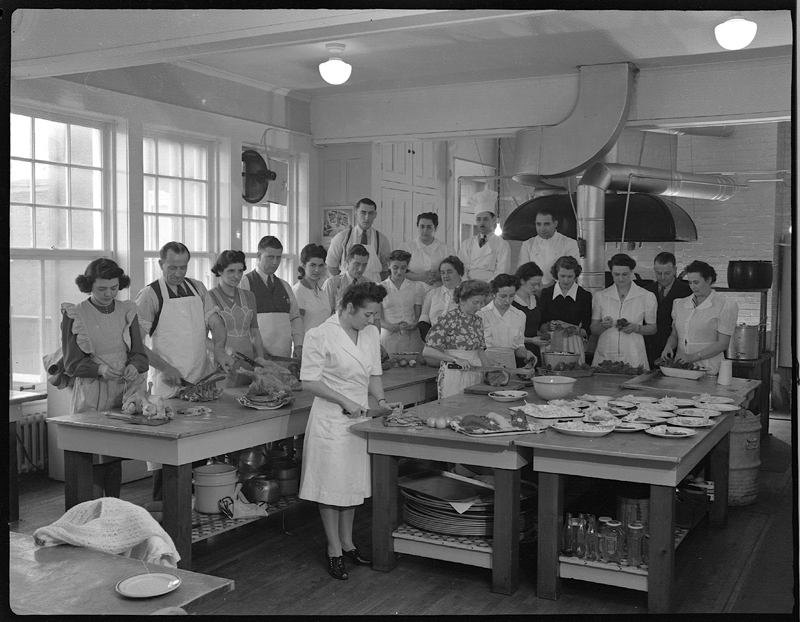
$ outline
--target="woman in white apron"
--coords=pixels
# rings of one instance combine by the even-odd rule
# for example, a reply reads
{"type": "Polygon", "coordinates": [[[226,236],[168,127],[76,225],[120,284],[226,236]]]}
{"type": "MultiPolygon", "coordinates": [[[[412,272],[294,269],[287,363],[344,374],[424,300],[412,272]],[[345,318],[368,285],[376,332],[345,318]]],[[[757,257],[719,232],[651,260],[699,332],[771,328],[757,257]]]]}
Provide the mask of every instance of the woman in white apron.
{"type": "Polygon", "coordinates": [[[476,313],[482,318],[487,357],[491,365],[512,369],[516,368],[516,357],[523,359],[527,364],[530,360],[535,365],[537,359],[535,355],[524,347],[524,335],[526,319],[524,313],[511,305],[519,285],[519,279],[515,276],[503,274],[492,279],[491,285],[494,296],[492,301],[476,313]]]}
{"type": "MultiPolygon", "coordinates": [[[[212,310],[206,312],[207,317],[211,312],[217,312],[225,325],[226,335],[225,351],[230,355],[238,352],[252,359],[264,358],[264,350],[256,317],[256,302],[254,293],[238,288],[244,273],[246,260],[243,251],[227,250],[221,253],[210,271],[220,279],[217,286],[206,293],[208,300],[205,307],[212,310]]],[[[242,368],[251,370],[251,365],[241,361],[232,366],[225,384],[225,388],[245,385],[251,383],[252,377],[237,372],[242,368]]]]}
{"type": "Polygon", "coordinates": [[[424,296],[424,290],[421,283],[410,281],[405,277],[411,256],[410,252],[395,250],[389,256],[390,277],[381,282],[388,293],[381,306],[381,344],[389,354],[402,353],[420,353],[424,346],[417,328],[424,296]]]}
{"type": "Polygon", "coordinates": [[[710,375],[717,374],[735,328],[738,315],[738,306],[734,300],[717,294],[712,287],[716,279],[716,273],[713,267],[703,261],[693,261],[685,270],[688,283],[693,292],[693,296],[675,300],[672,313],[673,330],[661,355],[664,358],[671,358],[677,345],[676,362],[697,364],[710,375]]]}
{"type": "Polygon", "coordinates": [[[556,331],[555,337],[546,348],[542,348],[542,352],[567,352],[580,354],[579,362],[583,363],[583,355],[585,351],[585,344],[590,330],[592,310],[592,294],[576,284],[576,280],[583,269],[576,259],[570,256],[561,256],[550,269],[551,274],[555,280],[553,284],[542,290],[538,302],[541,312],[541,326],[551,332],[564,328],[564,338],[560,340],[561,333],[556,331]]]}
{"type": "Polygon", "coordinates": [[[483,330],[483,322],[476,312],[484,305],[485,297],[492,292],[488,283],[476,280],[468,280],[461,283],[454,293],[454,301],[458,304],[456,308],[442,315],[436,325],[432,327],[427,336],[423,356],[440,364],[437,380],[438,394],[439,399],[462,393],[464,388],[481,383],[483,374],[479,372],[469,371],[472,366],[490,366],[485,351],[486,347],[483,330]],[[451,364],[457,365],[461,369],[450,369],[451,364]]]}
{"type": "MultiPolygon", "coordinates": [[[[71,408],[73,413],[108,410],[122,407],[124,393],[135,391],[143,386],[148,368],[148,360],[142,340],[134,301],[116,301],[118,291],[129,286],[130,279],[114,261],[102,258],[91,262],[83,274],[77,277],[76,282],[81,292],[90,293],[91,297],[77,305],[62,303],[62,349],[65,373],[74,378],[71,408]]],[[[109,496],[119,497],[121,484],[121,458],[94,454],[93,459],[94,497],[109,496]]]]}
{"type": "Polygon", "coordinates": [[[351,425],[367,420],[368,398],[371,394],[382,408],[402,407],[402,404],[387,404],[381,382],[380,337],[374,322],[379,316],[381,302],[385,296],[385,288],[373,283],[363,283],[352,286],[344,294],[341,309],[320,326],[309,331],[303,351],[301,373],[304,389],[315,396],[305,432],[305,451],[299,497],[319,504],[320,513],[327,540],[328,573],[336,579],[348,579],[343,556],[360,565],[370,565],[370,560],[360,552],[351,539],[355,508],[371,495],[370,459],[365,436],[351,431],[351,425]]]}
{"type": "Polygon", "coordinates": [[[621,361],[633,367],[644,366],[645,371],[649,371],[649,367],[643,335],[655,335],[656,329],[657,301],[655,295],[632,282],[633,272],[636,265],[635,260],[626,254],[616,254],[607,262],[615,283],[594,295],[591,328],[592,333],[599,336],[592,364],[597,367],[603,360],[621,361]]]}
{"type": "Polygon", "coordinates": [[[299,280],[292,286],[303,321],[303,328],[304,334],[323,323],[331,314],[329,298],[321,286],[326,268],[325,262],[327,253],[323,246],[314,244],[308,244],[300,252],[300,264],[298,268],[299,280]]]}

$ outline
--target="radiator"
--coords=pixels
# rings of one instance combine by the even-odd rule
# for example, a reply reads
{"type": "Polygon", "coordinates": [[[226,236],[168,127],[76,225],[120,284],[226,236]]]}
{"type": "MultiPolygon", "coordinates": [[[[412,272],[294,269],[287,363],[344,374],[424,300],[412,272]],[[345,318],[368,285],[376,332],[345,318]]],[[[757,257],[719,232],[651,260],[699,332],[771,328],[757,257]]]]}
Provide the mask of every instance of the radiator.
{"type": "Polygon", "coordinates": [[[17,421],[17,466],[19,474],[37,470],[46,470],[48,461],[48,442],[46,418],[47,412],[41,412],[26,415],[17,421]]]}

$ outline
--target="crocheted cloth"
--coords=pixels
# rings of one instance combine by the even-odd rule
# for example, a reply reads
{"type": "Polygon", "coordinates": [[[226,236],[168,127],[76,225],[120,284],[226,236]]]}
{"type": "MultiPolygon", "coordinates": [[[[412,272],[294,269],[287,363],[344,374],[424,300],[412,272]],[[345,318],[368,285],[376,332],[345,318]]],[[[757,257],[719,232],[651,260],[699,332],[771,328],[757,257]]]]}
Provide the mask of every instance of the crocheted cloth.
{"type": "Polygon", "coordinates": [[[33,535],[38,546],[53,546],[61,544],[68,544],[90,548],[114,554],[130,554],[131,549],[153,537],[161,538],[167,545],[166,549],[160,548],[159,554],[165,561],[177,563],[180,557],[171,538],[143,507],[112,497],[105,497],[75,505],[53,524],[37,529],[33,535]]]}

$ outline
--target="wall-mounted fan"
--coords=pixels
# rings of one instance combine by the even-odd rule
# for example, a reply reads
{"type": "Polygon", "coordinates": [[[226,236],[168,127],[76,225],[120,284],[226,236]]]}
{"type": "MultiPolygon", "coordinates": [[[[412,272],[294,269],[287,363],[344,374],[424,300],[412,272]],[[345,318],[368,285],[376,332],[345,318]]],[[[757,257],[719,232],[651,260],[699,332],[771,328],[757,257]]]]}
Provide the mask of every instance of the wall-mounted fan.
{"type": "Polygon", "coordinates": [[[267,192],[270,181],[275,181],[277,174],[269,169],[264,159],[258,152],[249,149],[242,152],[243,199],[249,203],[257,203],[263,199],[267,192]]]}

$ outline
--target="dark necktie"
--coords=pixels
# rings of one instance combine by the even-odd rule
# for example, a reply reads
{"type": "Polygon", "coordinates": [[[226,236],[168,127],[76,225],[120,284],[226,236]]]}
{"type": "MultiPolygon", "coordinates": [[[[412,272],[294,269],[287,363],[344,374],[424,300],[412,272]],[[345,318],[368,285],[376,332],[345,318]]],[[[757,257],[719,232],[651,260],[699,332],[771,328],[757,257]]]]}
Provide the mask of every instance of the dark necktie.
{"type": "Polygon", "coordinates": [[[180,284],[177,287],[177,292],[179,297],[186,297],[190,295],[186,288],[182,287],[184,286],[180,284]]]}
{"type": "Polygon", "coordinates": [[[360,240],[360,244],[364,245],[365,247],[368,243],[367,231],[362,231],[361,237],[360,240]]]}
{"type": "Polygon", "coordinates": [[[487,240],[485,235],[482,235],[479,240],[479,248],[484,246],[485,245],[487,240]]]}
{"type": "Polygon", "coordinates": [[[661,302],[664,300],[665,296],[665,287],[664,287],[660,285],[658,287],[658,301],[661,302]]]}
{"type": "Polygon", "coordinates": [[[269,275],[267,281],[267,287],[271,292],[274,288],[274,280],[272,275],[269,275]]]}

